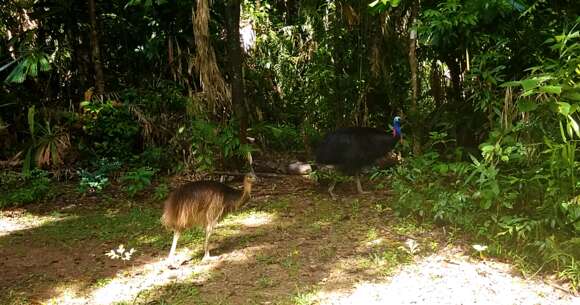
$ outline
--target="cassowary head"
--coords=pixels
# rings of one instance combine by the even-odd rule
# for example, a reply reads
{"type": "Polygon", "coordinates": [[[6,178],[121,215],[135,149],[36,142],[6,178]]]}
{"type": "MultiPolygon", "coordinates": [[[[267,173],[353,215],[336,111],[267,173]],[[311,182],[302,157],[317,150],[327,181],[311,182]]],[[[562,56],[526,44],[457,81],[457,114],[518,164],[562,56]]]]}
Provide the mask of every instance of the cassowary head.
{"type": "Polygon", "coordinates": [[[400,136],[398,137],[402,138],[402,135],[400,123],[401,119],[399,116],[395,116],[393,120],[393,137],[400,136]]]}

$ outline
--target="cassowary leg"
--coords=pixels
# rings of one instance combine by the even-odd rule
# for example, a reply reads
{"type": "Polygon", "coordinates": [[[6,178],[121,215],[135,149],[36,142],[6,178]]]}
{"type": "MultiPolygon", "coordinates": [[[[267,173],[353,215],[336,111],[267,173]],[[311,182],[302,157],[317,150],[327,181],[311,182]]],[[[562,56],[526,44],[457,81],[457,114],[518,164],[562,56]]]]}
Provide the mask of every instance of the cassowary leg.
{"type": "Polygon", "coordinates": [[[212,233],[213,229],[213,224],[211,224],[206,227],[206,234],[204,246],[204,252],[205,250],[204,256],[202,260],[204,261],[210,259],[211,259],[210,253],[209,250],[209,239],[212,233]]]}
{"type": "Polygon", "coordinates": [[[330,187],[329,185],[328,191],[332,199],[335,200],[337,199],[336,195],[333,192],[334,188],[336,184],[336,181],[332,181],[330,187]]]}
{"type": "Polygon", "coordinates": [[[175,252],[176,248],[177,242],[180,236],[180,232],[176,231],[174,231],[174,233],[172,245],[168,256],[167,259],[170,260],[173,256],[175,252]]]}
{"type": "Polygon", "coordinates": [[[360,174],[358,173],[355,174],[355,179],[358,193],[361,194],[368,193],[364,191],[363,192],[362,186],[360,180],[360,174]]]}

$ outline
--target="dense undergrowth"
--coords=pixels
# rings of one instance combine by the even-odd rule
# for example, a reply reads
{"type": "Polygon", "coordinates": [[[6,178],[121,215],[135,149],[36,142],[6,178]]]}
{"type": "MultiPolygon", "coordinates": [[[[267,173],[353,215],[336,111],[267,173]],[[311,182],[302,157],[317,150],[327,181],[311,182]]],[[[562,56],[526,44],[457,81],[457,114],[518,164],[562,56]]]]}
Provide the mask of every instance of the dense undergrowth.
{"type": "Polygon", "coordinates": [[[484,164],[461,162],[450,162],[441,158],[438,153],[433,152],[420,157],[411,159],[403,165],[393,170],[375,173],[375,178],[387,173],[390,182],[396,195],[393,208],[398,216],[412,216],[422,221],[434,222],[438,225],[458,228],[470,234],[472,243],[485,245],[485,253],[497,257],[508,258],[518,264],[523,272],[529,275],[542,271],[556,271],[559,277],[569,281],[576,290],[580,282],[580,269],[578,263],[580,256],[580,240],[577,236],[580,229],[578,222],[580,209],[573,195],[556,192],[551,188],[538,184],[535,191],[531,190],[529,182],[533,182],[534,176],[538,174],[536,169],[522,171],[522,175],[528,174],[529,178],[518,179],[505,173],[507,169],[492,169],[484,164]]]}

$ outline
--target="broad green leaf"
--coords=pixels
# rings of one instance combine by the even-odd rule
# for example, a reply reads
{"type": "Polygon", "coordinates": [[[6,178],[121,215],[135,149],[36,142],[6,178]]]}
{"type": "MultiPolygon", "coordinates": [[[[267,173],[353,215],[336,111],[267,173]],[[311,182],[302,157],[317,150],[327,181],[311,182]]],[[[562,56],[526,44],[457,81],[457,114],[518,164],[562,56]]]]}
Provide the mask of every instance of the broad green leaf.
{"type": "Polygon", "coordinates": [[[560,121],[559,124],[562,140],[565,142],[567,142],[567,139],[565,135],[564,129],[562,123],[562,121],[560,121]]]}
{"type": "Polygon", "coordinates": [[[560,86],[550,85],[546,85],[548,86],[543,86],[538,89],[542,92],[548,93],[557,94],[559,95],[562,91],[562,87],[560,86]]]}
{"type": "Polygon", "coordinates": [[[570,122],[569,124],[577,136],[580,137],[580,129],[578,123],[570,116],[568,116],[569,122],[570,122]]]}
{"type": "Polygon", "coordinates": [[[28,117],[27,115],[28,120],[29,130],[31,134],[33,141],[35,141],[35,107],[33,104],[28,110],[28,117]]]}
{"type": "Polygon", "coordinates": [[[520,112],[530,112],[535,110],[538,108],[538,104],[531,100],[527,99],[520,99],[522,100],[518,101],[518,107],[520,112]]]}
{"type": "Polygon", "coordinates": [[[572,113],[570,104],[569,104],[565,102],[557,102],[558,107],[557,110],[560,114],[567,116],[572,113]]]}
{"type": "Polygon", "coordinates": [[[572,91],[564,91],[566,92],[562,93],[562,98],[564,98],[573,101],[580,101],[580,92],[572,91]]]}
{"type": "Polygon", "coordinates": [[[23,162],[23,166],[22,171],[23,175],[26,177],[30,176],[30,172],[32,156],[32,152],[33,148],[31,146],[27,151],[25,158],[23,162]]]}
{"type": "Polygon", "coordinates": [[[537,79],[526,79],[521,81],[521,84],[524,90],[529,90],[537,87],[539,82],[538,81],[537,79]]]}
{"type": "Polygon", "coordinates": [[[499,86],[502,87],[513,87],[522,85],[521,81],[510,81],[508,82],[503,83],[499,86]]]}

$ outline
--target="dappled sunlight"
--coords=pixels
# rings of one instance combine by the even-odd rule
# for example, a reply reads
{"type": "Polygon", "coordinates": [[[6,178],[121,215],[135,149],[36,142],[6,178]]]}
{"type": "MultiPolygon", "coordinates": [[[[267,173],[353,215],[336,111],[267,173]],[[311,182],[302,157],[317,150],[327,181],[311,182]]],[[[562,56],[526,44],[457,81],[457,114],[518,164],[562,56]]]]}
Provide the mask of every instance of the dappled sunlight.
{"type": "Polygon", "coordinates": [[[580,299],[559,292],[550,286],[545,284],[528,280],[512,275],[512,271],[509,265],[497,262],[473,259],[462,252],[457,248],[446,248],[439,252],[418,260],[411,264],[403,267],[391,277],[380,282],[372,281],[363,281],[350,288],[334,288],[331,282],[324,286],[316,295],[321,304],[419,304],[561,304],[579,304],[580,299]]]}
{"type": "Polygon", "coordinates": [[[58,296],[47,301],[47,303],[68,305],[85,304],[105,305],[133,301],[144,291],[151,290],[176,283],[196,285],[200,285],[210,278],[213,270],[221,268],[225,265],[240,264],[245,264],[249,259],[262,251],[270,249],[270,245],[262,245],[250,247],[219,256],[204,262],[196,261],[191,261],[191,251],[186,248],[176,253],[175,261],[184,263],[174,269],[169,269],[165,257],[154,259],[148,263],[117,273],[115,277],[102,282],[99,287],[87,293],[80,293],[80,288],[73,286],[68,286],[56,289],[58,296]]]}
{"type": "Polygon", "coordinates": [[[218,225],[223,226],[237,226],[235,225],[253,228],[269,224],[277,219],[277,214],[263,211],[248,211],[233,215],[228,217],[218,225]]]}
{"type": "Polygon", "coordinates": [[[240,219],[239,223],[247,227],[256,227],[271,223],[274,219],[274,215],[269,213],[262,212],[260,213],[252,214],[244,218],[240,219]]]}
{"type": "MultiPolygon", "coordinates": [[[[126,270],[121,270],[112,278],[100,281],[97,287],[87,292],[77,286],[70,286],[60,287],[55,290],[56,297],[47,300],[47,304],[62,304],[66,305],[83,304],[97,304],[102,305],[133,300],[141,291],[155,287],[166,285],[175,281],[189,281],[194,275],[207,273],[212,267],[212,265],[200,264],[187,267],[183,267],[172,270],[168,268],[164,257],[162,258],[156,258],[143,265],[130,267],[126,270]]],[[[179,252],[176,256],[176,260],[183,261],[187,260],[188,256],[186,252],[179,252]]]]}
{"type": "MultiPolygon", "coordinates": [[[[201,239],[188,243],[178,248],[174,258],[176,268],[169,268],[165,258],[165,251],[161,256],[153,258],[136,256],[131,260],[125,263],[127,267],[119,270],[112,276],[101,280],[89,287],[68,286],[56,289],[54,293],[55,297],[48,300],[48,304],[62,304],[66,305],[87,304],[107,305],[125,302],[131,303],[145,291],[154,294],[156,290],[176,284],[185,285],[200,285],[212,278],[213,271],[236,265],[247,265],[249,260],[254,260],[255,256],[264,251],[272,250],[272,244],[242,246],[229,250],[227,244],[238,244],[253,234],[243,231],[244,227],[254,231],[258,227],[269,224],[276,217],[272,214],[263,212],[253,212],[229,217],[226,222],[220,224],[216,233],[216,238],[212,240],[212,259],[205,261],[200,261],[198,257],[202,244],[201,239]]],[[[150,242],[158,242],[159,237],[144,235],[135,238],[148,240],[150,242]]]]}
{"type": "Polygon", "coordinates": [[[65,214],[55,213],[51,215],[35,215],[25,212],[16,213],[13,211],[0,211],[0,237],[9,235],[16,232],[35,228],[67,219],[67,220],[76,218],[76,216],[67,215],[65,214]]]}

